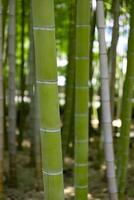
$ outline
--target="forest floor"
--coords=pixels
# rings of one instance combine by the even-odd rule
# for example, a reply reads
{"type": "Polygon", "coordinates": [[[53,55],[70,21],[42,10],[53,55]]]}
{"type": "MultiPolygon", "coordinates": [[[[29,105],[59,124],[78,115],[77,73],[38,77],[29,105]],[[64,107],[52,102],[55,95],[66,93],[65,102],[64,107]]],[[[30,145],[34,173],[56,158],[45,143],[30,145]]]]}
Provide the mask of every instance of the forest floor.
{"type": "MultiPolygon", "coordinates": [[[[9,189],[7,186],[8,164],[7,155],[5,155],[5,189],[6,187],[5,194],[5,200],[44,200],[44,196],[43,189],[39,190],[36,177],[35,176],[35,172],[34,168],[29,166],[30,160],[29,151],[30,150],[26,149],[22,152],[18,153],[17,158],[17,167],[18,185],[17,189],[9,189]]],[[[97,142],[92,138],[90,141],[90,146],[89,167],[89,188],[90,194],[89,192],[88,199],[91,200],[108,200],[107,190],[105,165],[104,165],[102,161],[100,166],[100,160],[98,156],[98,149],[97,151],[98,142],[97,142]]],[[[66,157],[65,160],[65,168],[64,172],[65,182],[65,189],[64,191],[66,200],[73,200],[74,198],[73,177],[73,165],[74,161],[70,157],[66,157]]],[[[134,182],[134,148],[131,144],[130,159],[128,172],[126,196],[126,200],[134,200],[134,188],[133,190],[134,182]]]]}

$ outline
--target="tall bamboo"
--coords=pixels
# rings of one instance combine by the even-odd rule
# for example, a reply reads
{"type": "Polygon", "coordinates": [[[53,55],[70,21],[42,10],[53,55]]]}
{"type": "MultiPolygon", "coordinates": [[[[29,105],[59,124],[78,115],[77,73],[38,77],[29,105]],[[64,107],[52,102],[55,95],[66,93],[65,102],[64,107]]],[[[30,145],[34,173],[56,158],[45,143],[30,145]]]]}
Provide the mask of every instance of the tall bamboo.
{"type": "Polygon", "coordinates": [[[69,7],[68,5],[70,23],[69,28],[69,35],[68,54],[68,64],[67,68],[66,85],[66,101],[64,114],[63,125],[63,129],[62,133],[63,137],[63,155],[67,154],[66,153],[70,137],[71,139],[73,138],[72,135],[74,136],[73,132],[74,122],[73,118],[74,108],[73,110],[74,104],[74,80],[75,62],[75,1],[77,0],[71,0],[71,2],[69,2],[69,7]]]}
{"type": "Polygon", "coordinates": [[[114,117],[114,108],[115,92],[115,84],[116,68],[116,56],[117,50],[116,52],[117,46],[119,35],[119,22],[120,6],[120,0],[116,0],[116,1],[113,0],[112,3],[113,13],[114,23],[113,27],[112,38],[109,56],[109,70],[110,74],[109,72],[110,78],[110,92],[111,106],[112,120],[114,117]]]}
{"type": "Polygon", "coordinates": [[[79,200],[83,199],[87,199],[88,189],[88,116],[89,116],[88,112],[89,90],[88,84],[89,78],[89,25],[90,7],[89,0],[77,0],[76,7],[76,55],[75,60],[76,58],[75,79],[75,199],[79,200]]]}
{"type": "Polygon", "coordinates": [[[9,23],[8,42],[8,57],[9,71],[8,90],[8,126],[9,124],[8,131],[8,139],[9,157],[9,185],[12,187],[16,187],[16,140],[15,136],[16,126],[16,117],[15,98],[15,0],[9,0],[9,23]]]}
{"type": "Polygon", "coordinates": [[[35,47],[35,58],[37,73],[37,82],[39,98],[40,125],[42,152],[42,159],[43,175],[45,195],[45,200],[64,200],[63,181],[62,157],[61,140],[61,127],[59,111],[58,93],[57,82],[56,57],[55,34],[54,9],[54,0],[33,0],[33,23],[35,47]]]}
{"type": "Polygon", "coordinates": [[[3,130],[4,132],[3,127],[3,123],[4,119],[3,121],[4,116],[3,105],[3,82],[2,67],[3,61],[2,57],[3,59],[2,48],[3,39],[2,24],[2,10],[3,12],[2,5],[2,0],[0,0],[0,197],[2,196],[3,190],[3,133],[4,135],[3,130]]]}
{"type": "Polygon", "coordinates": [[[97,0],[97,21],[98,31],[99,43],[100,61],[100,65],[101,85],[101,93],[102,113],[102,119],[103,127],[104,141],[105,155],[107,170],[108,187],[109,191],[109,195],[111,200],[116,200],[118,199],[117,194],[117,190],[115,173],[114,164],[114,153],[113,148],[112,129],[111,115],[110,102],[110,98],[109,83],[108,68],[107,55],[105,37],[105,25],[104,12],[104,8],[103,1],[101,0],[97,0]]]}
{"type": "Polygon", "coordinates": [[[134,11],[133,13],[134,7],[134,3],[132,0],[131,7],[132,5],[131,10],[130,27],[130,31],[129,36],[128,45],[127,62],[128,60],[127,67],[127,71],[123,89],[123,95],[122,102],[121,115],[122,125],[121,127],[119,140],[117,148],[118,148],[117,161],[117,175],[118,181],[119,195],[119,199],[121,200],[126,199],[125,196],[125,190],[126,182],[127,170],[129,151],[130,131],[131,120],[132,106],[131,100],[133,95],[133,87],[132,87],[134,83],[134,65],[133,67],[134,61],[134,11]]]}
{"type": "MultiPolygon", "coordinates": [[[[34,41],[32,27],[32,15],[30,11],[30,53],[29,58],[30,56],[29,62],[30,60],[29,66],[30,64],[29,75],[29,94],[31,99],[30,108],[30,127],[31,143],[32,144],[31,149],[31,162],[35,164],[35,166],[36,176],[38,180],[37,181],[39,184],[39,180],[41,175],[41,157],[40,140],[40,134],[39,119],[39,115],[37,101],[37,95],[36,78],[35,63],[34,46],[34,41]]],[[[38,185],[39,187],[41,186],[39,185],[38,185]]]]}

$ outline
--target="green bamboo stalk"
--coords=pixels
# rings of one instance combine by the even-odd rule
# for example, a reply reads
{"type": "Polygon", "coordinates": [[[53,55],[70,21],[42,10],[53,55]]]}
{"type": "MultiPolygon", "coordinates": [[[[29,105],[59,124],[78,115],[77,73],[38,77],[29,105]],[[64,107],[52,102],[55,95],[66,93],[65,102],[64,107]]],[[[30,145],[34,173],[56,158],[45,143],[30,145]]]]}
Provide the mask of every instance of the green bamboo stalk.
{"type": "Polygon", "coordinates": [[[134,61],[134,11],[133,13],[134,7],[134,3],[132,0],[131,7],[130,29],[128,44],[128,48],[127,59],[128,60],[127,67],[127,71],[123,89],[123,95],[122,102],[121,115],[122,125],[121,127],[119,140],[117,148],[118,152],[117,157],[117,175],[118,181],[119,195],[119,199],[122,200],[126,199],[125,196],[126,178],[127,174],[127,170],[129,153],[130,129],[131,121],[132,105],[131,100],[133,93],[133,87],[132,87],[134,83],[134,65],[133,67],[134,61]]]}
{"type": "Polygon", "coordinates": [[[54,0],[32,0],[33,12],[33,23],[35,47],[35,58],[37,73],[37,82],[39,98],[40,125],[42,153],[42,160],[43,174],[45,197],[46,200],[64,200],[63,179],[62,152],[61,145],[61,127],[59,109],[58,94],[57,81],[56,58],[55,33],[54,10],[54,0]]]}
{"type": "Polygon", "coordinates": [[[116,52],[117,46],[119,35],[119,22],[120,6],[120,0],[116,0],[116,1],[113,0],[112,3],[113,12],[114,22],[112,35],[112,39],[111,44],[109,56],[109,68],[110,84],[110,92],[111,106],[112,120],[114,117],[114,107],[115,91],[115,83],[116,67],[116,52]]]}
{"type": "Polygon", "coordinates": [[[63,129],[62,133],[63,137],[63,154],[64,156],[67,152],[67,149],[70,137],[72,140],[73,130],[74,125],[73,120],[74,116],[73,115],[74,97],[74,79],[75,61],[75,0],[71,0],[71,1],[69,4],[69,9],[68,9],[70,14],[69,19],[70,17],[69,35],[68,55],[68,64],[67,68],[66,85],[66,101],[64,114],[63,125],[63,129]]]}
{"type": "Polygon", "coordinates": [[[88,116],[89,116],[88,112],[89,90],[88,84],[89,78],[89,36],[90,34],[89,27],[90,7],[89,0],[77,0],[76,7],[76,55],[75,59],[76,59],[75,81],[75,199],[79,200],[83,199],[87,199],[88,189],[88,116]]]}
{"type": "Polygon", "coordinates": [[[3,76],[2,69],[3,61],[2,57],[3,59],[2,48],[3,40],[2,23],[3,11],[2,4],[2,0],[0,0],[0,198],[3,194],[3,139],[4,131],[3,127],[4,119],[3,100],[3,76]]]}
{"type": "Polygon", "coordinates": [[[9,123],[8,132],[8,139],[9,157],[9,185],[12,187],[16,187],[17,182],[16,181],[16,140],[15,136],[16,126],[16,117],[15,98],[15,0],[9,0],[9,23],[8,42],[8,57],[9,71],[8,90],[8,106],[9,104],[8,111],[8,125],[9,123]]]}
{"type": "Polygon", "coordinates": [[[108,187],[109,191],[109,196],[111,200],[117,200],[118,198],[117,194],[116,177],[115,178],[114,159],[113,143],[112,134],[112,122],[111,118],[110,99],[109,79],[108,70],[108,68],[107,55],[105,37],[105,25],[104,12],[104,8],[103,1],[101,0],[97,0],[97,21],[98,31],[99,43],[100,61],[100,65],[101,85],[101,92],[102,112],[102,117],[104,140],[105,155],[107,170],[108,187]]]}

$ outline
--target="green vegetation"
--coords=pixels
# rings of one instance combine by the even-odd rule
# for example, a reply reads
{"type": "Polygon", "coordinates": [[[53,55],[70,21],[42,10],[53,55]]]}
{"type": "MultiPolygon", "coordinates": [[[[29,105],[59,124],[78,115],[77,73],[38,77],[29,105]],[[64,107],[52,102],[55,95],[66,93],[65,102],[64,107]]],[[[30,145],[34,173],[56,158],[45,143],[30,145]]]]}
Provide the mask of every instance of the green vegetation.
{"type": "Polygon", "coordinates": [[[133,153],[134,147],[134,93],[133,89],[134,81],[134,40],[134,4],[132,0],[104,0],[54,0],[0,0],[0,199],[47,200],[75,199],[80,200],[95,200],[99,199],[122,200],[134,199],[133,184],[134,157],[133,153]]]}

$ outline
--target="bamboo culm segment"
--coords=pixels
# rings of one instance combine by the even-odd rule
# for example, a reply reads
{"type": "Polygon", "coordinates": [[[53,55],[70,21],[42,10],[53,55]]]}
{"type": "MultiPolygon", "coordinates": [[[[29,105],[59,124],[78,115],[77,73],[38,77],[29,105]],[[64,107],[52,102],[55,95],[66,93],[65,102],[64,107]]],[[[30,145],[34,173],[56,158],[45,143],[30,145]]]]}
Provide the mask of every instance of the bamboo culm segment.
{"type": "Polygon", "coordinates": [[[89,28],[90,5],[88,0],[80,1],[82,0],[77,0],[76,7],[76,55],[75,78],[75,198],[76,200],[87,199],[88,189],[88,111],[89,91],[88,83],[89,77],[89,37],[90,33],[89,28]]]}
{"type": "Polygon", "coordinates": [[[120,135],[117,148],[117,176],[119,192],[119,199],[121,200],[125,200],[125,190],[126,182],[127,170],[129,151],[130,131],[131,120],[132,106],[131,99],[133,95],[133,87],[132,87],[134,84],[134,65],[133,67],[134,59],[134,11],[133,13],[134,7],[134,2],[132,2],[131,14],[130,23],[130,30],[128,44],[128,48],[127,61],[128,59],[127,67],[127,71],[125,80],[124,84],[122,101],[121,116],[122,124],[120,132],[120,135]]]}
{"type": "Polygon", "coordinates": [[[2,4],[2,0],[0,0],[0,197],[2,196],[3,192],[3,134],[4,136],[3,123],[4,114],[3,111],[4,113],[3,106],[3,76],[2,69],[3,61],[2,56],[3,58],[2,51],[3,38],[2,25],[2,17],[3,13],[2,4]]]}
{"type": "Polygon", "coordinates": [[[16,140],[15,136],[16,126],[16,117],[15,98],[15,0],[9,0],[9,28],[8,35],[9,33],[8,46],[8,59],[9,69],[8,92],[8,103],[9,107],[8,112],[8,121],[9,125],[8,130],[8,135],[9,153],[9,185],[12,187],[16,187],[16,146],[16,140]]]}
{"type": "Polygon", "coordinates": [[[40,126],[41,128],[42,164],[43,170],[42,169],[43,175],[45,196],[46,200],[64,200],[63,175],[62,156],[60,127],[61,127],[59,111],[58,92],[57,81],[56,58],[56,47],[55,37],[54,6],[54,0],[34,0],[32,5],[33,9],[33,21],[35,52],[35,57],[37,76],[37,84],[39,99],[40,126]]]}
{"type": "Polygon", "coordinates": [[[105,27],[104,10],[103,1],[97,0],[97,21],[98,31],[99,43],[100,61],[100,65],[101,85],[101,94],[102,114],[102,119],[103,127],[104,141],[105,157],[106,161],[107,173],[108,184],[109,194],[111,200],[117,200],[118,198],[117,193],[117,189],[115,173],[114,165],[115,167],[114,160],[113,142],[112,135],[112,123],[111,118],[110,99],[109,82],[108,69],[107,54],[106,50],[105,33],[105,27]]]}

